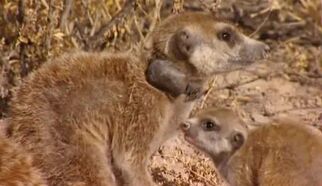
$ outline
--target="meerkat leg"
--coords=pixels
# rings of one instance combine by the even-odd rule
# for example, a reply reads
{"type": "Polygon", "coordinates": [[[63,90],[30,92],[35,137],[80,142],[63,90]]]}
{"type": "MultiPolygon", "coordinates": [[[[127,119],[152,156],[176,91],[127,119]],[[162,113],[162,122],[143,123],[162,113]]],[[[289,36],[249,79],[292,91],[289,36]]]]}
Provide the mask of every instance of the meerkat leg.
{"type": "MultiPolygon", "coordinates": [[[[231,166],[224,171],[223,170],[224,175],[223,175],[227,180],[227,182],[231,185],[235,185],[246,186],[253,185],[254,181],[256,184],[257,180],[256,181],[257,177],[254,175],[253,170],[253,165],[248,166],[244,166],[246,165],[244,158],[243,160],[243,157],[238,157],[240,158],[236,158],[235,157],[236,161],[230,163],[231,166]]],[[[240,155],[238,154],[236,154],[236,157],[240,155]]]]}
{"type": "Polygon", "coordinates": [[[72,172],[71,173],[70,177],[75,176],[76,179],[68,178],[69,175],[67,174],[68,185],[101,186],[117,186],[116,180],[111,163],[110,156],[107,156],[106,150],[104,150],[97,145],[97,147],[94,143],[88,142],[78,143],[76,152],[73,156],[75,157],[71,161],[72,168],[70,168],[72,172]]]}
{"type": "Polygon", "coordinates": [[[137,165],[131,167],[131,170],[126,173],[126,181],[124,184],[124,186],[154,186],[156,185],[152,179],[152,177],[148,171],[147,168],[147,166],[137,166],[137,165]]]}
{"type": "MultiPolygon", "coordinates": [[[[89,155],[83,159],[84,168],[89,168],[83,172],[88,175],[87,181],[88,185],[95,186],[117,186],[116,178],[115,177],[111,164],[104,158],[105,154],[99,154],[95,155],[89,155]]],[[[97,152],[91,152],[95,154],[97,152]]]]}
{"type": "Polygon", "coordinates": [[[200,98],[204,94],[203,85],[203,81],[197,78],[192,79],[192,78],[189,79],[186,75],[174,66],[171,62],[167,60],[156,59],[151,61],[148,68],[146,72],[146,76],[147,80],[151,85],[175,98],[182,94],[187,94],[187,101],[191,101],[200,98]]]}
{"type": "Polygon", "coordinates": [[[146,159],[151,156],[149,156],[150,153],[145,151],[140,151],[140,153],[135,155],[131,153],[122,153],[123,156],[121,158],[117,158],[121,156],[116,156],[114,159],[113,165],[118,169],[116,173],[119,182],[119,178],[121,178],[120,182],[120,185],[125,186],[153,186],[157,185],[153,182],[152,177],[148,171],[147,165],[148,161],[146,159]],[[138,155],[140,156],[135,156],[138,155]],[[123,161],[126,160],[128,161],[123,161]]]}

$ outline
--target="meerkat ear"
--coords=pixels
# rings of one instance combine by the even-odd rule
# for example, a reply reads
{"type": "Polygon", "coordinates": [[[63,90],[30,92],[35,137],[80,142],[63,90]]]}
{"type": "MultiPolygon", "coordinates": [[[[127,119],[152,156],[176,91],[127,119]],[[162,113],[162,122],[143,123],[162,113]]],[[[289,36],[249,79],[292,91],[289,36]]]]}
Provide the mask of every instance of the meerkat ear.
{"type": "Polygon", "coordinates": [[[243,134],[239,132],[235,132],[237,133],[233,134],[231,141],[232,144],[234,149],[238,149],[244,144],[245,140],[245,138],[243,134]]]}

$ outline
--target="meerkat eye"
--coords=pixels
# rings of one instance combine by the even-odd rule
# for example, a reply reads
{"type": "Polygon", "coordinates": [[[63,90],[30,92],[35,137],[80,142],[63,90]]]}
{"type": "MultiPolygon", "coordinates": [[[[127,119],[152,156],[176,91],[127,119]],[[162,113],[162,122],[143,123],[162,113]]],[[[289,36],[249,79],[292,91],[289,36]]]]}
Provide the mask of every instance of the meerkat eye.
{"type": "Polygon", "coordinates": [[[222,33],[222,39],[226,41],[229,41],[231,37],[230,33],[226,32],[222,33]]]}
{"type": "Polygon", "coordinates": [[[220,40],[228,42],[231,41],[233,33],[233,31],[229,28],[227,28],[225,29],[220,32],[219,31],[218,37],[220,40]]]}
{"type": "Polygon", "coordinates": [[[220,130],[220,126],[215,123],[214,121],[210,120],[205,120],[204,122],[203,120],[202,126],[205,131],[218,131],[220,130]]]}

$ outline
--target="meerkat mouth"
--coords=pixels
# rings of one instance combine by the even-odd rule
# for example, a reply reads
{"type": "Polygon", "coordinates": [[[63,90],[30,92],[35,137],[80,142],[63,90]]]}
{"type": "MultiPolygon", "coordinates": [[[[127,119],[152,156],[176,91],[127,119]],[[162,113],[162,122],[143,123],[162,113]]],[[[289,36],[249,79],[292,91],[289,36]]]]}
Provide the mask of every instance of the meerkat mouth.
{"type": "Polygon", "coordinates": [[[198,146],[198,145],[197,141],[188,134],[186,133],[184,133],[184,137],[185,141],[186,141],[190,144],[197,146],[198,146]]]}
{"type": "Polygon", "coordinates": [[[192,145],[197,149],[202,151],[205,150],[202,145],[199,145],[201,144],[197,141],[199,140],[197,140],[185,133],[184,136],[185,141],[192,145]]]}
{"type": "Polygon", "coordinates": [[[245,58],[233,58],[228,60],[228,62],[238,66],[239,67],[241,67],[254,63],[257,59],[249,57],[245,58]]]}
{"type": "Polygon", "coordinates": [[[233,64],[241,66],[245,66],[255,63],[261,62],[266,59],[268,58],[268,53],[265,52],[259,56],[251,56],[235,57],[231,56],[230,60],[229,58],[228,61],[229,63],[233,63],[233,64]]]}

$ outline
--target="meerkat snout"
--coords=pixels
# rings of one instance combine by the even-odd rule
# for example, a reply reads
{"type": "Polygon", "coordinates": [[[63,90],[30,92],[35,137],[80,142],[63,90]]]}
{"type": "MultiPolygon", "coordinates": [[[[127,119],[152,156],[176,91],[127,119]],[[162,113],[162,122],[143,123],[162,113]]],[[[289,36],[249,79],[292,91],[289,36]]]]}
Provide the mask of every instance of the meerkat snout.
{"type": "Polygon", "coordinates": [[[249,63],[255,60],[257,60],[267,58],[268,55],[270,51],[270,46],[264,43],[248,37],[246,35],[243,39],[246,41],[244,42],[248,44],[241,48],[239,52],[240,56],[245,56],[244,60],[245,64],[246,62],[249,63]]]}
{"type": "Polygon", "coordinates": [[[266,58],[268,53],[269,53],[270,49],[269,45],[265,44],[266,43],[259,42],[255,40],[253,41],[256,41],[255,47],[252,48],[256,51],[255,52],[259,53],[259,58],[266,58]]]}

